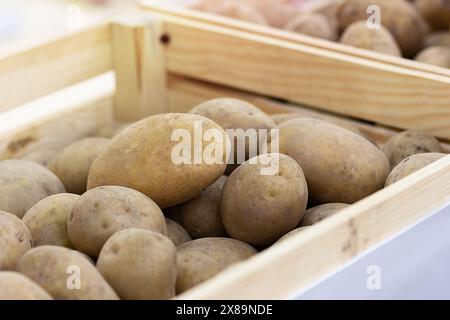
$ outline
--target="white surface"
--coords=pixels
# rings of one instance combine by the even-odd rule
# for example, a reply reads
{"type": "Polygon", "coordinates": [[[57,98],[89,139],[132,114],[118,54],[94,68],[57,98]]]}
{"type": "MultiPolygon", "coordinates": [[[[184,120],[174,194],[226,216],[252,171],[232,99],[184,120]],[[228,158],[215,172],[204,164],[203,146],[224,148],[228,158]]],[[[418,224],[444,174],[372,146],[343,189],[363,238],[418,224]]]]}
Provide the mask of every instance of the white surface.
{"type": "Polygon", "coordinates": [[[352,263],[323,281],[297,298],[300,299],[433,299],[450,299],[450,204],[445,208],[439,211],[408,230],[375,249],[358,258],[352,263]],[[375,269],[379,271],[380,288],[375,288],[367,285],[368,280],[378,276],[367,272],[375,269]]]}

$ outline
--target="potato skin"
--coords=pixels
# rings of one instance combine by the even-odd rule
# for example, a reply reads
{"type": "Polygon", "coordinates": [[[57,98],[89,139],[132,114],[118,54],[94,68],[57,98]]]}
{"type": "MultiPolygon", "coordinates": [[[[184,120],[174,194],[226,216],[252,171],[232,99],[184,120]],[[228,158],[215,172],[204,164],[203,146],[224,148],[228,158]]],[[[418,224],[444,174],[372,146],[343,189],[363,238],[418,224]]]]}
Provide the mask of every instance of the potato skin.
{"type": "Polygon", "coordinates": [[[431,25],[436,29],[448,29],[450,25],[450,2],[447,0],[415,0],[416,7],[420,13],[427,21],[431,25]]]}
{"type": "Polygon", "coordinates": [[[97,268],[108,282],[116,291],[121,298],[127,300],[152,300],[171,299],[175,294],[175,287],[177,275],[176,266],[176,249],[171,240],[161,234],[146,230],[140,229],[125,229],[116,233],[108,239],[101,251],[97,263],[97,268]]]}
{"type": "Polygon", "coordinates": [[[408,157],[402,161],[392,170],[387,179],[385,185],[386,187],[396,182],[417,171],[442,158],[448,155],[441,153],[420,153],[408,157]]]}
{"type": "Polygon", "coordinates": [[[284,27],[284,29],[290,31],[302,34],[309,36],[327,40],[332,41],[336,41],[338,38],[338,31],[335,25],[333,25],[325,15],[314,13],[302,13],[297,16],[293,19],[288,22],[284,27]]]}
{"type": "Polygon", "coordinates": [[[237,239],[256,246],[263,246],[270,245],[282,236],[296,227],[303,217],[308,200],[308,189],[302,169],[292,158],[282,154],[269,154],[273,157],[279,156],[279,168],[278,173],[271,175],[261,175],[261,156],[252,159],[237,168],[228,179],[223,189],[220,205],[220,210],[223,224],[231,238],[237,239]],[[252,165],[252,160],[258,161],[252,165]]]}
{"type": "Polygon", "coordinates": [[[276,241],[273,245],[273,246],[285,241],[286,240],[291,238],[295,236],[300,233],[302,233],[310,228],[309,226],[304,226],[297,228],[291,231],[276,241]]]}
{"type": "Polygon", "coordinates": [[[391,33],[396,40],[404,56],[411,57],[415,55],[420,49],[422,39],[428,33],[429,29],[426,22],[418,13],[412,4],[402,0],[344,0],[337,9],[337,19],[341,30],[345,30],[348,26],[354,22],[362,20],[367,20],[368,16],[366,11],[369,6],[374,5],[378,6],[381,11],[381,22],[391,33]]]}
{"type": "Polygon", "coordinates": [[[168,233],[167,237],[173,242],[175,246],[177,246],[185,242],[191,241],[192,240],[188,232],[179,224],[173,220],[169,219],[170,218],[165,218],[167,227],[168,233]]]}
{"type": "Polygon", "coordinates": [[[18,261],[22,255],[33,247],[32,238],[30,232],[24,223],[16,216],[6,212],[0,211],[0,270],[14,270],[18,261]]]}
{"type": "Polygon", "coordinates": [[[76,249],[93,257],[97,257],[102,247],[109,237],[120,230],[130,228],[139,228],[146,229],[167,235],[167,228],[163,214],[159,207],[149,198],[143,194],[130,188],[115,186],[105,186],[93,189],[82,195],[75,203],[68,217],[67,226],[69,238],[76,249]]]}
{"type": "Polygon", "coordinates": [[[282,123],[292,119],[301,118],[310,118],[322,120],[346,129],[355,133],[365,138],[366,138],[365,134],[360,131],[357,127],[346,121],[336,118],[325,115],[315,113],[307,111],[300,112],[284,113],[270,115],[277,125],[281,125],[282,123]]]}
{"type": "Polygon", "coordinates": [[[446,47],[450,48],[450,32],[448,31],[441,31],[439,32],[435,32],[428,35],[424,38],[423,44],[423,48],[433,47],[435,46],[442,47],[446,47]]]}
{"type": "Polygon", "coordinates": [[[258,253],[253,247],[243,242],[228,238],[213,237],[215,238],[203,238],[184,243],[177,248],[177,273],[176,290],[177,294],[181,293],[213,277],[232,264],[245,260],[258,253]]]}
{"type": "Polygon", "coordinates": [[[75,142],[62,150],[49,162],[48,167],[63,183],[68,193],[83,194],[86,190],[88,174],[91,166],[94,161],[99,155],[109,144],[110,140],[105,138],[89,137],[75,142]]]}
{"type": "Polygon", "coordinates": [[[0,271],[0,300],[52,300],[52,297],[42,288],[37,284],[25,276],[17,272],[7,271],[0,271]]]}
{"type": "Polygon", "coordinates": [[[340,43],[363,49],[370,50],[395,56],[401,57],[401,52],[395,40],[391,34],[386,28],[382,26],[381,29],[368,29],[365,21],[357,21],[347,27],[340,39],[340,43]]]}
{"type": "Polygon", "coordinates": [[[382,150],[390,162],[392,169],[403,160],[412,155],[422,153],[430,153],[434,152],[439,153],[443,152],[442,148],[438,140],[429,134],[423,132],[412,130],[407,130],[393,136],[386,142],[382,148],[382,150]]]}
{"type": "MultiPolygon", "coordinates": [[[[271,129],[275,127],[274,121],[265,113],[253,105],[245,101],[232,98],[217,98],[202,103],[192,109],[190,113],[203,116],[212,120],[226,130],[229,129],[240,129],[244,130],[253,129],[271,129]]],[[[229,136],[230,140],[234,145],[234,161],[227,166],[226,174],[229,175],[237,166],[241,164],[250,157],[256,155],[249,155],[248,148],[248,142],[244,143],[246,148],[244,161],[237,158],[239,145],[238,141],[244,139],[240,136],[236,137],[229,136]]],[[[258,135],[258,144],[260,143],[258,135]]]]}
{"type": "Polygon", "coordinates": [[[43,199],[30,208],[24,216],[22,220],[27,226],[31,233],[34,245],[36,246],[47,245],[53,245],[73,248],[67,233],[67,220],[74,204],[79,197],[78,195],[65,193],[61,193],[43,199]]]}
{"type": "Polygon", "coordinates": [[[207,188],[199,195],[193,199],[182,204],[178,207],[177,219],[193,239],[209,237],[225,237],[227,234],[222,222],[219,208],[223,187],[227,180],[227,176],[223,176],[207,188]]]}
{"type": "Polygon", "coordinates": [[[418,54],[415,59],[417,61],[445,68],[450,68],[450,47],[438,46],[430,47],[425,49],[418,54]]]}
{"type": "MultiPolygon", "coordinates": [[[[200,164],[176,164],[172,158],[172,152],[181,142],[172,140],[172,136],[176,129],[185,130],[194,138],[194,126],[197,122],[202,127],[204,132],[210,129],[217,129],[223,137],[225,146],[227,139],[226,134],[220,126],[207,118],[191,114],[170,113],[155,115],[140,121],[126,129],[113,138],[109,146],[94,162],[89,173],[88,184],[88,190],[103,185],[116,185],[129,187],[145,194],[158,204],[162,209],[184,202],[193,198],[221,176],[225,171],[227,159],[225,150],[222,163],[209,164],[204,161],[200,164]]],[[[211,142],[210,142],[203,139],[203,153],[211,142]]]]}
{"type": "Polygon", "coordinates": [[[58,178],[48,169],[32,161],[20,160],[4,160],[0,162],[0,210],[6,211],[16,215],[20,218],[37,202],[51,195],[65,192],[64,186],[58,178]]]}
{"type": "Polygon", "coordinates": [[[84,300],[118,300],[117,295],[95,267],[84,255],[74,250],[56,246],[41,246],[28,251],[28,252],[22,256],[17,265],[17,270],[31,279],[47,291],[55,299],[84,300]],[[78,268],[80,279],[80,288],[72,287],[68,285],[76,285],[76,281],[72,282],[70,281],[77,276],[75,268],[78,268]]]}
{"type": "Polygon", "coordinates": [[[351,204],[381,189],[390,170],[386,156],[374,145],[360,136],[352,132],[324,121],[308,118],[300,118],[287,121],[280,125],[280,152],[289,155],[299,163],[302,168],[306,178],[310,199],[310,204],[316,205],[335,202],[351,204]]]}
{"type": "Polygon", "coordinates": [[[329,203],[325,204],[310,208],[310,209],[306,210],[304,217],[301,223],[302,226],[311,226],[331,216],[348,207],[348,204],[340,203],[329,203]]]}

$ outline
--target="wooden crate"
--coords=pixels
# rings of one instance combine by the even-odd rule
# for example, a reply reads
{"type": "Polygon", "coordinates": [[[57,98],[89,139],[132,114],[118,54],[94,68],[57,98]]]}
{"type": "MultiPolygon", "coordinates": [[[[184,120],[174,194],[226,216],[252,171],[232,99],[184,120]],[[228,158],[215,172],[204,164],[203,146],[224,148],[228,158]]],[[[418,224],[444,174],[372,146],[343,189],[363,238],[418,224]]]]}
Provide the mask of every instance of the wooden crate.
{"type": "MultiPolygon", "coordinates": [[[[85,30],[0,60],[0,152],[0,159],[19,157],[60,139],[62,146],[73,140],[111,130],[118,121],[131,121],[162,112],[182,112],[207,99],[223,96],[232,96],[250,101],[269,113],[290,112],[325,113],[330,117],[339,117],[354,124],[380,146],[399,129],[412,128],[424,130],[442,138],[443,145],[449,152],[450,126],[450,76],[436,72],[340,53],[324,47],[308,45],[286,38],[276,38],[242,28],[228,28],[214,21],[182,16],[151,9],[85,30]]],[[[450,155],[439,161],[353,205],[310,230],[225,271],[220,275],[180,296],[187,299],[289,298],[318,279],[370,248],[399,232],[450,202],[450,155]]]]}

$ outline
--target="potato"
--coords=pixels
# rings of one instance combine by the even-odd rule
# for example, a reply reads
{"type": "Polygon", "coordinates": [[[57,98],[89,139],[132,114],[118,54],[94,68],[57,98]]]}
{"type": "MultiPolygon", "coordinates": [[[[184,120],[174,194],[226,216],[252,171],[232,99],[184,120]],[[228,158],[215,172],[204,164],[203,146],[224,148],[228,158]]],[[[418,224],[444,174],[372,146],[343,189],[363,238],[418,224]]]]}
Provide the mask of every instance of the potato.
{"type": "Polygon", "coordinates": [[[257,252],[254,248],[247,244],[237,240],[226,238],[214,237],[216,238],[207,238],[199,239],[184,243],[177,248],[177,269],[176,292],[179,294],[213,277],[226,268],[233,264],[247,259],[256,254],[257,252]]]}
{"type": "Polygon", "coordinates": [[[174,221],[168,218],[165,218],[166,221],[168,238],[173,242],[175,246],[177,246],[185,242],[190,241],[192,240],[189,234],[188,233],[181,225],[174,221]]]}
{"type": "Polygon", "coordinates": [[[360,136],[343,128],[320,120],[308,118],[300,118],[287,121],[280,125],[279,140],[280,152],[289,155],[299,163],[303,170],[307,181],[311,204],[320,204],[337,202],[344,203],[353,203],[375,192],[383,187],[390,168],[385,155],[374,145],[360,136]]]}
{"type": "Polygon", "coordinates": [[[224,226],[230,237],[257,246],[265,246],[271,244],[298,225],[304,214],[308,199],[308,190],[302,168],[291,158],[282,154],[270,154],[251,159],[236,169],[225,183],[220,204],[220,210],[224,226]],[[272,160],[278,158],[278,171],[273,174],[264,174],[261,170],[264,157],[270,156],[272,160]]]}
{"type": "MultiPolygon", "coordinates": [[[[250,157],[256,156],[257,154],[249,155],[249,144],[245,137],[245,131],[253,129],[257,131],[256,134],[260,134],[259,129],[271,129],[275,127],[274,121],[266,114],[250,103],[238,99],[230,98],[220,98],[207,101],[193,108],[190,113],[206,117],[214,121],[226,130],[231,129],[243,129],[242,133],[234,132],[229,132],[229,137],[234,146],[234,155],[230,164],[227,168],[226,174],[228,175],[240,164],[241,164],[250,157]],[[245,146],[245,155],[244,152],[244,144],[245,146]]],[[[259,135],[254,142],[260,144],[259,135]]]]}
{"type": "Polygon", "coordinates": [[[0,300],[52,300],[52,297],[42,288],[40,286],[23,275],[19,273],[10,271],[2,271],[0,274],[0,300]]]}
{"type": "Polygon", "coordinates": [[[313,112],[306,111],[299,113],[295,112],[291,113],[286,113],[274,114],[270,116],[275,122],[278,125],[282,124],[282,123],[292,119],[301,118],[310,118],[322,120],[339,126],[355,133],[364,137],[366,137],[364,133],[355,126],[348,122],[344,120],[330,116],[315,113],[313,112]]]}
{"type": "Polygon", "coordinates": [[[365,20],[367,21],[368,17],[367,10],[370,6],[375,5],[379,7],[381,11],[381,24],[388,29],[396,40],[404,56],[408,57],[412,57],[419,51],[423,37],[428,33],[429,29],[424,19],[418,13],[412,4],[402,0],[344,0],[337,10],[337,18],[339,27],[343,30],[356,21],[365,20]]]}
{"type": "Polygon", "coordinates": [[[17,270],[35,282],[48,292],[54,299],[87,300],[117,300],[118,296],[91,262],[82,254],[74,250],[62,247],[45,245],[32,249],[22,256],[17,265],[17,270]]]}
{"type": "Polygon", "coordinates": [[[32,248],[33,244],[31,235],[25,224],[16,216],[6,212],[0,211],[0,270],[14,270],[19,259],[25,252],[32,248]]]}
{"type": "Polygon", "coordinates": [[[435,32],[428,35],[424,38],[423,44],[423,48],[434,47],[434,46],[443,47],[449,47],[450,49],[450,32],[448,31],[442,31],[440,32],[435,32]]]}
{"type": "Polygon", "coordinates": [[[450,25],[450,2],[447,0],[415,0],[416,7],[422,16],[427,20],[430,25],[436,29],[448,29],[450,25]]]}
{"type": "Polygon", "coordinates": [[[450,68],[450,47],[429,47],[420,52],[416,57],[415,60],[421,62],[426,63],[445,68],[450,68]]]}
{"type": "Polygon", "coordinates": [[[309,36],[323,39],[332,41],[336,41],[338,38],[338,31],[335,25],[333,25],[325,15],[314,13],[301,13],[288,22],[284,27],[284,29],[309,36]]]}
{"type": "Polygon", "coordinates": [[[80,196],[74,194],[62,193],[45,198],[37,203],[26,213],[22,219],[30,231],[35,246],[48,245],[53,245],[73,248],[67,233],[67,222],[68,216],[71,211],[74,204],[80,196]]]}
{"type": "Polygon", "coordinates": [[[310,228],[309,226],[305,226],[294,229],[279,239],[273,244],[276,245],[282,242],[295,236],[300,233],[302,233],[310,228]]]}
{"type": "Polygon", "coordinates": [[[5,211],[16,215],[20,218],[36,203],[42,199],[54,194],[65,192],[64,187],[60,180],[50,171],[44,167],[34,162],[22,160],[4,160],[0,162],[0,211],[5,211]]]}
{"type": "Polygon", "coordinates": [[[301,223],[302,226],[311,226],[331,216],[348,207],[348,204],[340,203],[329,203],[310,208],[310,209],[306,210],[304,217],[301,223]]]}
{"type": "Polygon", "coordinates": [[[382,148],[382,150],[390,162],[392,169],[403,160],[412,155],[422,153],[430,153],[434,152],[442,154],[443,150],[438,140],[432,136],[426,133],[412,130],[407,130],[393,136],[386,142],[382,148]]]}
{"type": "Polygon", "coordinates": [[[123,123],[116,127],[114,131],[113,132],[112,137],[120,133],[132,125],[136,123],[136,121],[131,121],[133,122],[127,122],[123,123]]]}
{"type": "Polygon", "coordinates": [[[385,185],[386,187],[421,169],[438,160],[446,156],[446,154],[442,153],[421,153],[419,154],[415,154],[408,157],[402,161],[392,170],[387,179],[385,185]]]}
{"type": "Polygon", "coordinates": [[[116,233],[108,239],[101,251],[97,263],[97,268],[122,299],[129,300],[152,300],[171,299],[175,294],[175,287],[177,275],[176,268],[176,249],[171,240],[161,234],[146,230],[140,229],[125,229],[116,233]]]}
{"type": "Polygon", "coordinates": [[[81,194],[86,191],[87,180],[89,171],[92,164],[99,155],[109,144],[110,140],[105,138],[90,137],[78,141],[66,147],[53,158],[48,165],[48,168],[61,180],[65,187],[66,191],[70,193],[81,194]]]}
{"type": "Polygon", "coordinates": [[[346,28],[340,40],[341,43],[355,47],[370,50],[395,56],[401,57],[401,53],[396,41],[388,30],[382,26],[381,29],[368,29],[365,20],[363,21],[358,21],[353,23],[346,28]]]}
{"type": "Polygon", "coordinates": [[[103,185],[116,185],[129,187],[145,194],[158,204],[162,208],[170,207],[194,198],[224,173],[227,161],[226,146],[229,142],[225,132],[219,125],[207,118],[192,114],[179,114],[174,113],[154,115],[129,127],[113,138],[109,146],[94,162],[89,173],[88,184],[88,190],[103,185]],[[221,137],[216,141],[208,141],[204,135],[199,137],[194,132],[194,127],[202,128],[203,132],[215,132],[221,137]],[[193,152],[194,138],[200,143],[202,148],[198,148],[202,155],[201,159],[194,157],[197,153],[193,152]],[[211,148],[215,151],[216,158],[210,160],[211,148]],[[188,149],[185,153],[185,145],[188,149]]]}
{"type": "Polygon", "coordinates": [[[97,257],[106,240],[119,230],[130,228],[137,228],[146,229],[167,235],[167,228],[163,214],[159,207],[149,198],[140,192],[128,188],[117,186],[106,186],[93,189],[82,195],[74,204],[68,218],[67,225],[69,238],[76,249],[93,257],[97,257]]]}
{"type": "Polygon", "coordinates": [[[223,186],[227,180],[227,176],[223,176],[207,188],[199,195],[193,199],[180,205],[178,209],[177,219],[193,239],[209,237],[223,237],[228,236],[226,232],[221,219],[219,208],[223,186]]]}
{"type": "Polygon", "coordinates": [[[48,164],[55,156],[59,151],[58,150],[50,149],[41,149],[24,155],[19,159],[24,160],[26,160],[35,162],[45,167],[48,165],[48,164]]]}
{"type": "Polygon", "coordinates": [[[260,0],[245,0],[260,12],[267,21],[270,26],[277,28],[282,28],[289,21],[295,18],[300,12],[296,6],[294,6],[287,1],[260,0]]]}

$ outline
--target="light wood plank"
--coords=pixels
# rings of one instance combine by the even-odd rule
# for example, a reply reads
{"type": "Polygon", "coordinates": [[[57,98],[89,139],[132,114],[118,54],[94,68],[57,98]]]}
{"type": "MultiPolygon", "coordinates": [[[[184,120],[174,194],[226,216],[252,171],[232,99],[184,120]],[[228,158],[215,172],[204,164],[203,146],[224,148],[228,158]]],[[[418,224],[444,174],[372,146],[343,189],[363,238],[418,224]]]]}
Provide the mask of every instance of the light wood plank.
{"type": "Polygon", "coordinates": [[[19,158],[25,155],[39,150],[61,148],[77,139],[92,135],[97,135],[102,130],[113,126],[113,112],[114,78],[113,73],[108,73],[67,88],[6,112],[0,114],[0,159],[19,158]]]}
{"type": "Polygon", "coordinates": [[[344,210],[340,213],[321,222],[313,228],[261,253],[245,262],[232,266],[217,277],[179,296],[178,299],[283,299],[295,297],[301,290],[368,249],[393,236],[441,207],[450,203],[450,156],[448,156],[344,210]]]}
{"type": "MultiPolygon", "coordinates": [[[[341,116],[305,106],[284,102],[277,101],[263,96],[221,86],[171,74],[169,77],[169,106],[170,112],[187,112],[195,106],[207,100],[222,97],[232,97],[245,100],[255,105],[268,114],[285,113],[300,113],[305,115],[314,114],[346,122],[356,127],[372,141],[381,146],[393,135],[400,132],[397,130],[341,116]]],[[[450,144],[446,142],[442,142],[442,146],[447,153],[450,153],[450,144]]]]}
{"type": "Polygon", "coordinates": [[[122,121],[133,121],[153,114],[165,112],[167,108],[166,81],[166,71],[165,56],[160,41],[163,31],[163,24],[157,19],[152,18],[148,15],[133,15],[117,19],[112,25],[114,67],[116,74],[117,87],[115,108],[116,118],[122,121]]]}
{"type": "Polygon", "coordinates": [[[0,111],[7,110],[63,88],[106,72],[112,69],[111,56],[110,31],[109,24],[103,24],[53,41],[10,56],[0,58],[0,111]]]}
{"type": "Polygon", "coordinates": [[[215,26],[176,17],[165,17],[167,34],[172,38],[167,48],[167,62],[168,70],[173,73],[228,86],[315,107],[321,109],[402,129],[412,128],[422,130],[442,138],[450,139],[450,78],[398,67],[293,43],[215,26]]]}
{"type": "MultiPolygon", "coordinates": [[[[141,3],[143,8],[149,11],[167,16],[174,16],[207,23],[228,28],[230,29],[243,31],[258,35],[262,35],[277,39],[288,41],[295,43],[345,54],[351,56],[368,59],[375,61],[415,70],[446,76],[450,76],[450,70],[443,68],[411,60],[362,49],[352,47],[338,43],[312,37],[266,26],[250,23],[208,13],[190,9],[182,6],[177,7],[167,3],[165,0],[147,0],[141,3]]],[[[319,3],[312,2],[310,7],[305,6],[306,10],[313,11],[324,5],[319,3]]]]}

